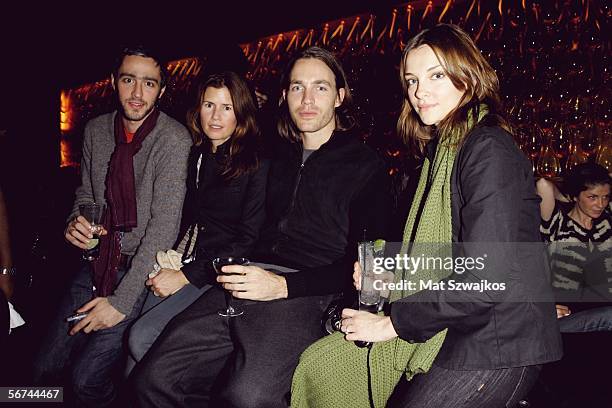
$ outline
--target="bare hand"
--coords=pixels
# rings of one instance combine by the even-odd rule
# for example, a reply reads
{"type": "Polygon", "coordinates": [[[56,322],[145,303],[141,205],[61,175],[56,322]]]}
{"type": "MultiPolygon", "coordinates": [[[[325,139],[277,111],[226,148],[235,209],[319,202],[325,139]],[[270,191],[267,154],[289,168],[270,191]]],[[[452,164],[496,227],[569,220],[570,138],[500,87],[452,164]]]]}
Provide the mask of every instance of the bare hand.
{"type": "Polygon", "coordinates": [[[381,316],[371,313],[363,311],[359,311],[352,309],[343,309],[342,314],[341,331],[345,333],[346,340],[351,341],[379,342],[389,340],[398,336],[392,324],[390,317],[386,316],[381,316]]]}
{"type": "Polygon", "coordinates": [[[287,286],[285,278],[256,266],[227,265],[223,267],[222,271],[228,273],[236,273],[240,275],[219,275],[216,281],[222,284],[223,288],[231,292],[234,297],[244,299],[264,301],[286,298],[288,294],[287,286]]]}
{"type": "MultiPolygon", "coordinates": [[[[82,249],[89,249],[88,245],[91,238],[93,238],[92,229],[91,225],[84,217],[79,215],[68,224],[65,231],[65,239],[70,243],[82,249]]],[[[99,235],[106,235],[107,231],[101,226],[99,228],[99,235]]]]}
{"type": "Polygon", "coordinates": [[[80,313],[88,312],[88,315],[72,328],[69,334],[74,335],[82,330],[86,333],[112,327],[122,321],[126,316],[114,308],[110,303],[106,297],[97,297],[84,305],[75,312],[80,313]]]}
{"type": "Polygon", "coordinates": [[[571,311],[568,306],[558,304],[554,306],[556,306],[557,318],[561,318],[567,316],[571,314],[571,311]]]}
{"type": "Polygon", "coordinates": [[[190,282],[189,281],[182,271],[178,270],[163,268],[152,278],[148,279],[145,283],[152,290],[154,294],[163,298],[171,295],[177,292],[190,282]]]}
{"type": "Polygon", "coordinates": [[[0,275],[0,290],[3,291],[8,301],[11,301],[13,295],[14,289],[14,282],[12,276],[6,275],[0,275]]]}

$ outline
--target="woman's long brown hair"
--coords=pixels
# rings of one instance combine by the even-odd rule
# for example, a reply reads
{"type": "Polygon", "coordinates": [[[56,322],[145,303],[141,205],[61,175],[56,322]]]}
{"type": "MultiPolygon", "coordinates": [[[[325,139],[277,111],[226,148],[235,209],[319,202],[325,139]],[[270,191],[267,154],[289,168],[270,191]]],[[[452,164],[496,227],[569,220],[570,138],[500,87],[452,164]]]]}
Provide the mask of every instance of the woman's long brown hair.
{"type": "Polygon", "coordinates": [[[259,130],[256,119],[256,106],[251,93],[246,83],[236,73],[229,71],[211,75],[199,86],[196,98],[196,104],[187,112],[187,124],[196,145],[206,144],[210,147],[211,143],[202,128],[200,120],[200,111],[207,88],[212,87],[217,89],[226,87],[230,94],[237,123],[236,128],[229,141],[229,155],[226,160],[225,169],[222,174],[226,180],[234,179],[257,168],[259,164],[257,150],[259,135],[259,130]]]}
{"type": "Polygon", "coordinates": [[[499,80],[494,70],[480,52],[468,34],[455,25],[445,24],[440,24],[429,29],[423,30],[410,40],[404,48],[400,68],[400,80],[403,90],[404,99],[397,126],[398,133],[409,147],[417,154],[422,152],[424,145],[432,136],[433,127],[423,124],[411,105],[409,99],[408,83],[404,75],[407,55],[410,51],[425,45],[431,47],[446,74],[457,89],[465,91],[457,107],[450,112],[438,125],[435,130],[439,135],[459,135],[458,144],[462,143],[470,128],[469,118],[472,110],[479,109],[480,104],[486,104],[489,112],[495,118],[498,125],[510,132],[510,127],[504,118],[500,115],[501,107],[499,92],[499,80]]]}

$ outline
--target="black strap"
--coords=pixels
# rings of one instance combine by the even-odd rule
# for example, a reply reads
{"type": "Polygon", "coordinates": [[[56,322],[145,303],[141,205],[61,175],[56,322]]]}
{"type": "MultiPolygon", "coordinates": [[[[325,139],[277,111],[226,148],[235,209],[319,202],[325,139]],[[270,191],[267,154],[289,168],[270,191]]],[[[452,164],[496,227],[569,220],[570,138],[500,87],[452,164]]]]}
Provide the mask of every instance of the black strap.
{"type": "Polygon", "coordinates": [[[371,363],[370,359],[372,347],[372,343],[370,343],[367,348],[368,349],[367,354],[367,366],[368,388],[368,396],[369,400],[370,408],[375,408],[374,402],[373,399],[372,380],[371,371],[371,363]]]}

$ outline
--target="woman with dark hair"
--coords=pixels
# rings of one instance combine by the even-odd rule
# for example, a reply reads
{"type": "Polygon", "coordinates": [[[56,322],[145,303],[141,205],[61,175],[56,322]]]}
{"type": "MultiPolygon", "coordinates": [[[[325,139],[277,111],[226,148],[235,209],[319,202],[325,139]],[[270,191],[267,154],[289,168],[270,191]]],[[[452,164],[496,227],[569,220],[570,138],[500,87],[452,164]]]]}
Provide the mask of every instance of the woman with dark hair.
{"type": "MultiPolygon", "coordinates": [[[[396,269],[396,284],[412,279],[418,289],[391,290],[389,313],[385,316],[349,309],[342,310],[341,332],[312,345],[302,356],[294,377],[291,407],[365,406],[393,406],[426,408],[463,407],[515,407],[536,380],[541,364],[560,359],[561,345],[552,302],[542,302],[549,293],[545,262],[534,243],[539,241],[538,202],[530,164],[514,143],[506,122],[501,116],[498,77],[468,35],[456,26],[441,24],[421,32],[411,39],[404,49],[400,69],[400,78],[405,97],[397,128],[407,144],[425,157],[416,193],[407,219],[402,252],[409,256],[421,256],[426,244],[453,255],[452,260],[487,258],[482,268],[451,269],[440,282],[435,278],[446,271],[418,268],[413,275],[404,268],[396,269]],[[341,343],[342,332],[346,340],[372,342],[372,349],[359,349],[349,342],[341,343]],[[419,286],[419,282],[430,283],[429,287],[419,286]],[[497,290],[486,283],[498,283],[497,290]],[[387,401],[398,380],[393,397],[387,401]]],[[[356,264],[355,285],[360,286],[360,271],[356,264]]]]}
{"type": "Polygon", "coordinates": [[[542,222],[540,230],[544,241],[550,244],[549,249],[553,286],[557,296],[557,311],[561,333],[570,333],[600,331],[612,331],[612,307],[610,301],[612,294],[608,280],[612,273],[611,255],[612,251],[612,217],[610,209],[610,192],[612,181],[606,169],[594,163],[585,163],[574,167],[567,177],[563,186],[571,201],[559,192],[554,183],[546,179],[540,179],[537,183],[537,190],[542,200],[540,207],[542,222]]]}
{"type": "Polygon", "coordinates": [[[195,141],[188,162],[187,190],[183,212],[183,218],[179,242],[185,237],[187,241],[196,237],[194,260],[184,264],[180,270],[163,268],[145,283],[152,289],[143,307],[144,315],[132,326],[129,342],[131,355],[138,362],[145,354],[169,320],[192,303],[215,281],[216,275],[211,263],[214,258],[222,256],[248,257],[264,220],[264,208],[266,183],[269,163],[260,157],[258,150],[259,130],[255,119],[256,109],[252,96],[244,80],[234,73],[227,71],[209,76],[199,87],[195,106],[187,113],[187,124],[195,141]]]}

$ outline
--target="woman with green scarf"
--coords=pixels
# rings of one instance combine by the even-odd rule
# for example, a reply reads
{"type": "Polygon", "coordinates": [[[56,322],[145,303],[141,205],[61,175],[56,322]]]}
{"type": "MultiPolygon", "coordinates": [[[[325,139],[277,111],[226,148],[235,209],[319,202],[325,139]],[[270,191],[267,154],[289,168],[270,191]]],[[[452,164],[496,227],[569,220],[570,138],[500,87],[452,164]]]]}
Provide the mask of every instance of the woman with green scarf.
{"type": "MultiPolygon", "coordinates": [[[[561,342],[547,278],[548,269],[539,246],[539,207],[530,163],[515,145],[507,123],[501,115],[498,77],[466,33],[456,26],[442,24],[416,34],[405,46],[400,67],[400,78],[405,98],[398,123],[398,130],[405,142],[425,157],[417,189],[404,232],[403,254],[418,256],[424,244],[453,255],[453,264],[467,267],[452,267],[448,276],[438,282],[439,271],[420,270],[413,276],[407,270],[396,269],[396,283],[409,279],[437,283],[421,290],[392,291],[387,316],[349,309],[343,309],[341,331],[319,341],[304,352],[294,376],[291,407],[381,407],[386,406],[432,408],[471,407],[514,407],[525,396],[536,380],[542,364],[561,358],[561,342]],[[352,341],[373,342],[371,349],[357,348],[352,341]],[[468,269],[467,259],[477,260],[468,269]]],[[[359,288],[359,268],[356,264],[355,283],[359,288]]]]}

